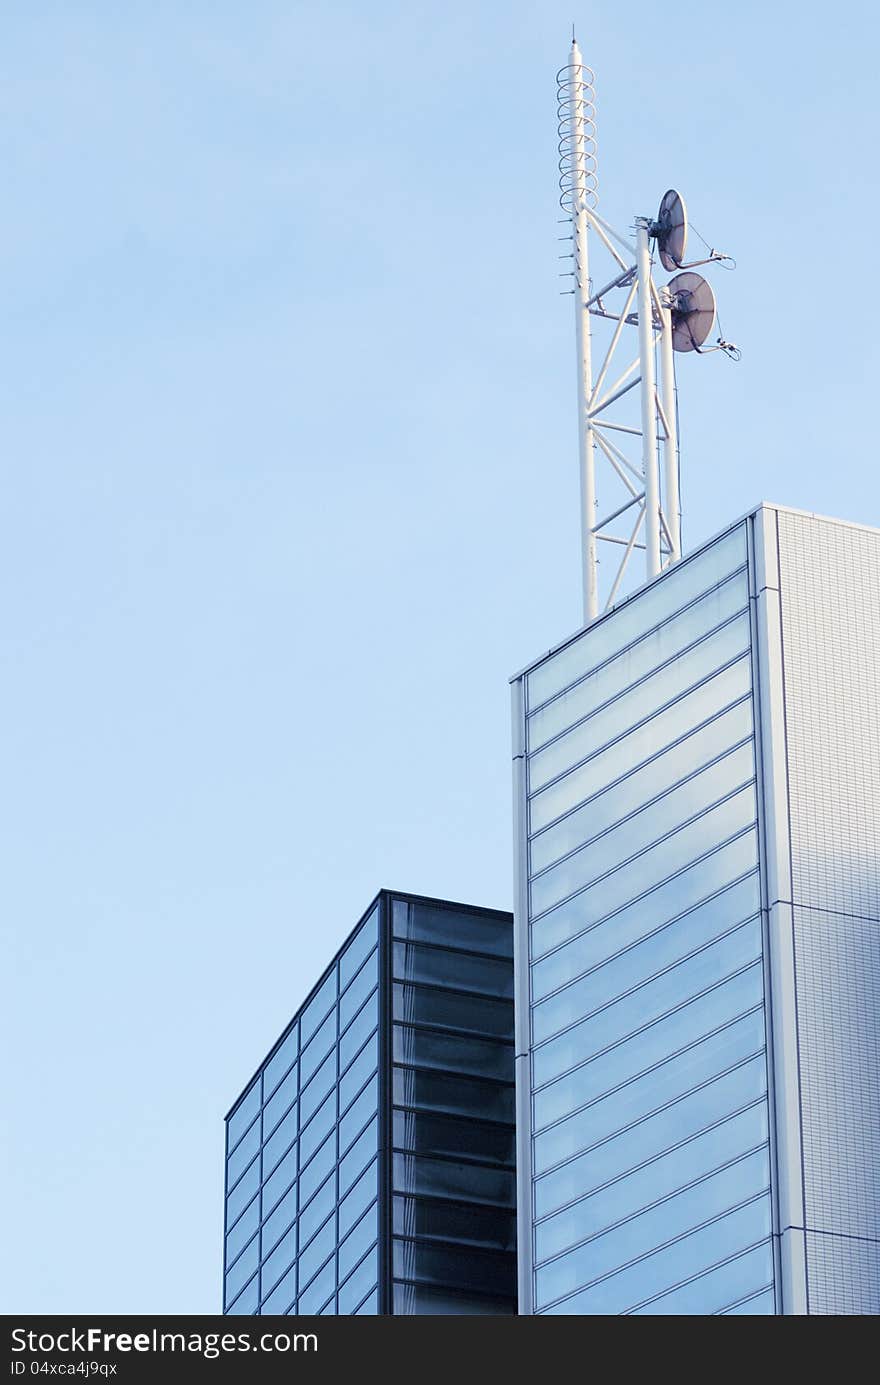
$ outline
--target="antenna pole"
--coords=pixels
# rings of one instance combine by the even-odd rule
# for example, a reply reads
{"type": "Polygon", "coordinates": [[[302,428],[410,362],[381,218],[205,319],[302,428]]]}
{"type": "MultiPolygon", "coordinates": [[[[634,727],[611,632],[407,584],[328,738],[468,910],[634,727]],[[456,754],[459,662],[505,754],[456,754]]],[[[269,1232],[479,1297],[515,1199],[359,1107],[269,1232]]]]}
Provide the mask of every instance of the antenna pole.
{"type": "Polygon", "coordinates": [[[663,443],[664,475],[664,509],[669,530],[670,546],[668,565],[676,563],[681,558],[681,517],[675,381],[671,307],[668,301],[669,294],[661,290],[660,318],[661,322],[660,340],[661,406],[665,425],[663,443]]]}
{"type": "Polygon", "coordinates": [[[597,541],[595,531],[596,505],[595,448],[594,432],[588,415],[592,392],[591,326],[589,307],[590,288],[587,205],[589,186],[587,172],[586,94],[581,53],[577,42],[573,39],[568,68],[569,134],[571,153],[571,215],[574,261],[574,295],[577,359],[577,373],[583,609],[585,624],[591,621],[599,614],[597,541]]]}
{"type": "Polygon", "coordinates": [[[640,217],[636,223],[637,243],[638,327],[641,382],[642,466],[645,488],[645,529],[647,576],[649,580],[658,575],[661,570],[659,470],[657,454],[657,416],[655,379],[653,309],[651,291],[651,267],[649,241],[649,221],[640,217]]]}

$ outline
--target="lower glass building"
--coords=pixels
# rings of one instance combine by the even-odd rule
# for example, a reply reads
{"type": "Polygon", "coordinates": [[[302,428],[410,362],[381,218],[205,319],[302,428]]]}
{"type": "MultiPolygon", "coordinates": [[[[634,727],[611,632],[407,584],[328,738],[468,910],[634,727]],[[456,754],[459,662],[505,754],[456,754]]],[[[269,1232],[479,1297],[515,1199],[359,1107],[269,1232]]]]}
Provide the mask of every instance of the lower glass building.
{"type": "Polygon", "coordinates": [[[880,532],[764,505],[528,668],[513,682],[520,1312],[543,1314],[759,1314],[880,1312],[880,637],[880,532]]]}
{"type": "Polygon", "coordinates": [[[223,1305],[226,1314],[512,1314],[516,1308],[512,915],[382,890],[227,1115],[223,1305]]]}

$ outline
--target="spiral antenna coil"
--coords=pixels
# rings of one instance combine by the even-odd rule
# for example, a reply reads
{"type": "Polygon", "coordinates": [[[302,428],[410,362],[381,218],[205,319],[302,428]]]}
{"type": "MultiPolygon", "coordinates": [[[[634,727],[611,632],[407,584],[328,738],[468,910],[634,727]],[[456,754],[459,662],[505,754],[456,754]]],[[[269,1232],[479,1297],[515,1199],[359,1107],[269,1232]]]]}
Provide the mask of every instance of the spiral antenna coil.
{"type": "Polygon", "coordinates": [[[579,62],[572,62],[557,72],[557,100],[560,206],[569,216],[576,212],[579,203],[594,209],[598,203],[597,139],[594,74],[590,67],[579,62]]]}

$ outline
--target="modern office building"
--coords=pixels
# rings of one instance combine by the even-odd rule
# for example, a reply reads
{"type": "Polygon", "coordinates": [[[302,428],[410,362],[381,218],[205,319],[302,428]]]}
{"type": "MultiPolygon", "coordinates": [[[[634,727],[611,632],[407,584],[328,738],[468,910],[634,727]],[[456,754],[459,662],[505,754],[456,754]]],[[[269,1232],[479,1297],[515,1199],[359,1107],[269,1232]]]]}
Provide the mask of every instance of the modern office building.
{"type": "Polygon", "coordinates": [[[516,885],[515,918],[520,1312],[542,1314],[880,1313],[880,532],[765,504],[527,668],[513,684],[516,885]]]}
{"type": "Polygon", "coordinates": [[[229,1314],[510,1314],[516,1312],[512,915],[382,890],[315,986],[226,1118],[224,1311],[229,1314]]]}

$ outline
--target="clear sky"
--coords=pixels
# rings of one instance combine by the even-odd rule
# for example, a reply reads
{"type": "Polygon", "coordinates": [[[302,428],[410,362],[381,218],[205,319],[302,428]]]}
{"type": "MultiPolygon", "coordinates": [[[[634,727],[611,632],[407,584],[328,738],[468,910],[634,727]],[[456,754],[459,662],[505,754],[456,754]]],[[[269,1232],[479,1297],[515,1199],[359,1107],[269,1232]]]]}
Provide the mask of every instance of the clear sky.
{"type": "Polygon", "coordinates": [[[463,3],[194,0],[7,0],[0,66],[0,334],[2,821],[4,1228],[0,1304],[6,1312],[216,1312],[219,1304],[223,1113],[358,915],[381,885],[507,908],[511,899],[508,676],[579,623],[577,481],[570,299],[558,297],[555,72],[566,59],[572,17],[597,78],[602,210],[625,225],[678,185],[703,236],[737,256],[736,274],[714,274],[725,331],[745,354],[683,361],[680,377],[686,543],[693,545],[763,498],[880,525],[880,470],[869,415],[880,363],[870,287],[878,217],[875,5],[792,3],[463,3]]]}

